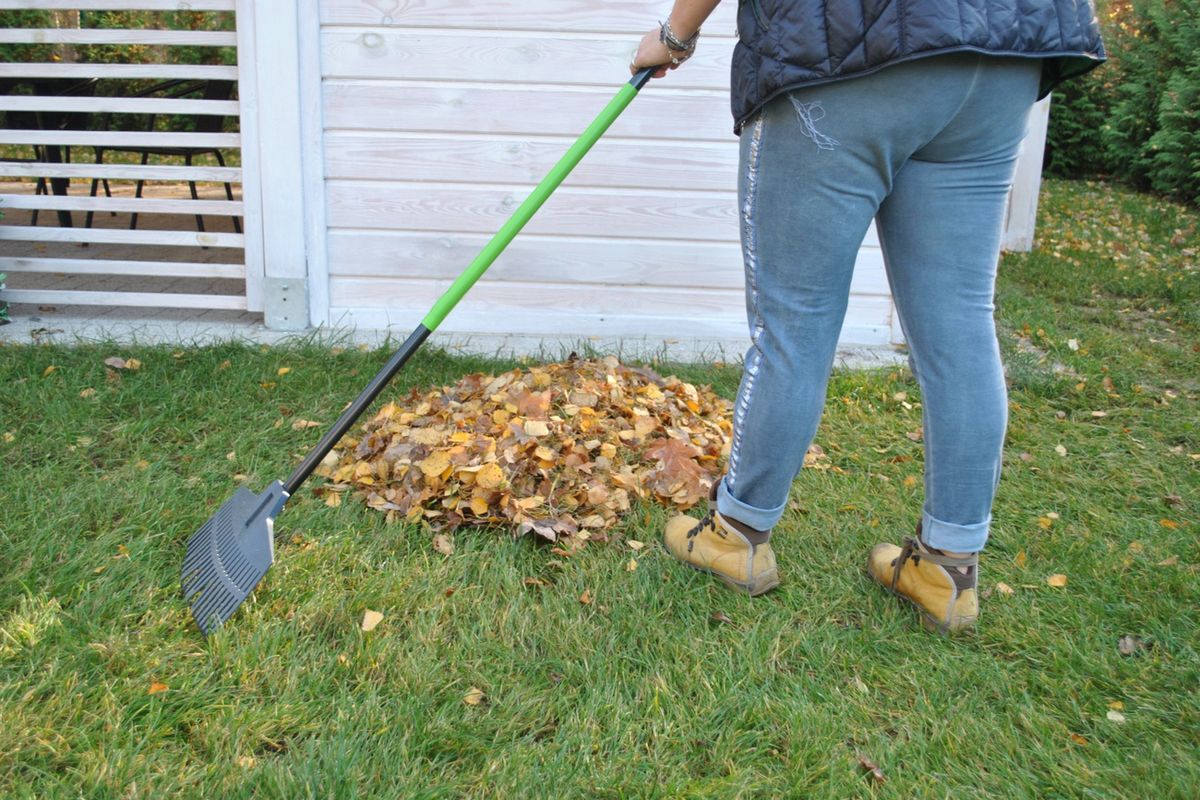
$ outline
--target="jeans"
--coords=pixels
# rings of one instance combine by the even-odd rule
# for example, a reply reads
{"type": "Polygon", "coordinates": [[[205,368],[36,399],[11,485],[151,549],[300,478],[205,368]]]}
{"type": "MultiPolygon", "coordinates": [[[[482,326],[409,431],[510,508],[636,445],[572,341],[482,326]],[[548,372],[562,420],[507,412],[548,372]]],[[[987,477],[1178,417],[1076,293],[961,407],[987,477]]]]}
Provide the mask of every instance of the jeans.
{"type": "Polygon", "coordinates": [[[1038,86],[1041,63],[1036,59],[957,54],[893,65],[871,75],[796,90],[772,101],[742,131],[739,189],[747,310],[751,339],[734,408],[734,429],[728,471],[718,488],[717,511],[754,528],[768,531],[779,521],[821,415],[858,249],[875,218],[892,292],[923,401],[925,480],[922,538],[931,547],[960,552],[979,551],[987,541],[1007,419],[1006,389],[993,319],[994,288],[1006,202],[1019,149],[1038,86]]]}

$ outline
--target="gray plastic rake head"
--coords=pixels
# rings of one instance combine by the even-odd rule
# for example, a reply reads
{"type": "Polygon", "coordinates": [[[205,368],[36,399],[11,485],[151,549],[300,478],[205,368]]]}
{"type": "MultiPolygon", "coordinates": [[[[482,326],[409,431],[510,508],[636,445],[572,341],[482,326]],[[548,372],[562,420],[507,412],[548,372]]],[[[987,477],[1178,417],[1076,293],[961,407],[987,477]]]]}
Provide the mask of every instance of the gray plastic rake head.
{"type": "Polygon", "coordinates": [[[182,590],[200,630],[207,635],[228,620],[261,579],[273,562],[273,523],[290,495],[277,480],[259,495],[242,487],[189,539],[182,571],[182,590]]]}

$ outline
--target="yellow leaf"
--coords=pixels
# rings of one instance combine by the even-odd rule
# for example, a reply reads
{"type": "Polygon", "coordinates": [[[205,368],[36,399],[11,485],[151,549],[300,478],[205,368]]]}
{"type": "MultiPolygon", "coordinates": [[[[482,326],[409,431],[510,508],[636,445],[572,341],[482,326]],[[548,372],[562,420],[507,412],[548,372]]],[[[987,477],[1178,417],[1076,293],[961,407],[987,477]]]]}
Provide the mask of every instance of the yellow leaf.
{"type": "Polygon", "coordinates": [[[286,375],[291,372],[291,367],[280,367],[277,371],[277,375],[281,377],[286,375]]]}
{"type": "Polygon", "coordinates": [[[367,609],[364,613],[360,626],[362,631],[367,632],[373,631],[383,619],[384,615],[381,613],[373,610],[367,609]]]}
{"type": "Polygon", "coordinates": [[[53,373],[58,369],[56,365],[51,365],[46,367],[43,373],[43,377],[47,377],[53,373]]]}
{"type": "Polygon", "coordinates": [[[5,432],[3,435],[3,439],[5,443],[12,443],[15,439],[15,435],[10,432],[5,432]]]}
{"type": "Polygon", "coordinates": [[[493,462],[483,466],[478,472],[476,476],[476,483],[481,489],[493,490],[502,486],[505,480],[503,471],[497,463],[493,462]]]}
{"type": "Polygon", "coordinates": [[[470,501],[470,508],[475,515],[481,517],[487,515],[489,510],[489,505],[486,500],[478,496],[473,496],[470,501]]]}
{"type": "Polygon", "coordinates": [[[1079,734],[1075,733],[1071,733],[1070,737],[1072,741],[1081,746],[1085,746],[1089,743],[1087,739],[1083,736],[1079,734]]]}
{"type": "Polygon", "coordinates": [[[143,459],[141,459],[136,462],[135,467],[139,470],[146,470],[150,466],[149,462],[143,459]]]}
{"type": "Polygon", "coordinates": [[[231,451],[226,454],[226,459],[232,462],[236,460],[236,451],[231,451]]]}
{"type": "Polygon", "coordinates": [[[1160,525],[1165,528],[1171,530],[1178,529],[1179,523],[1169,519],[1160,519],[1160,525]]]}
{"type": "Polygon", "coordinates": [[[1006,583],[998,582],[995,586],[996,591],[1000,593],[1001,595],[1010,596],[1014,594],[1014,589],[1006,583]]]}
{"type": "Polygon", "coordinates": [[[1060,444],[1054,448],[1056,453],[1062,457],[1067,456],[1068,452],[1066,448],[1060,444]]]}
{"type": "Polygon", "coordinates": [[[342,498],[341,493],[335,492],[331,492],[326,495],[325,504],[330,507],[337,508],[342,504],[342,498]]]}
{"type": "Polygon", "coordinates": [[[79,396],[82,398],[89,398],[95,396],[96,392],[94,388],[89,387],[81,391],[79,396]]]}
{"type": "Polygon", "coordinates": [[[125,361],[125,368],[129,370],[138,370],[142,367],[142,362],[136,358],[132,358],[125,361]]]}
{"type": "Polygon", "coordinates": [[[1027,557],[1026,552],[1022,549],[1017,554],[1014,559],[1015,566],[1019,569],[1024,568],[1027,562],[1027,557]]]}
{"type": "Polygon", "coordinates": [[[164,683],[155,681],[151,683],[147,693],[151,695],[166,692],[170,688],[164,683]]]}
{"type": "Polygon", "coordinates": [[[1041,516],[1038,520],[1039,526],[1043,529],[1048,529],[1052,527],[1053,521],[1050,517],[1046,516],[1041,516]]]}
{"type": "Polygon", "coordinates": [[[1124,703],[1121,701],[1111,701],[1108,705],[1109,709],[1120,711],[1124,709],[1124,703]]]}
{"type": "Polygon", "coordinates": [[[432,478],[442,475],[450,466],[450,462],[448,454],[443,451],[436,451],[421,461],[417,462],[417,465],[426,477],[432,478]]]}
{"type": "Polygon", "coordinates": [[[464,703],[471,706],[480,706],[486,699],[486,695],[479,688],[471,686],[462,698],[464,703]]]}
{"type": "Polygon", "coordinates": [[[298,419],[292,423],[292,429],[297,431],[320,426],[320,422],[302,419],[298,419]]]}
{"type": "Polygon", "coordinates": [[[639,551],[645,547],[644,543],[640,541],[634,540],[627,540],[626,543],[631,549],[635,551],[639,551]]]}
{"type": "Polygon", "coordinates": [[[1067,576],[1062,574],[1053,574],[1047,578],[1047,582],[1050,586],[1058,588],[1066,586],[1068,581],[1067,576]]]}
{"type": "Polygon", "coordinates": [[[626,571],[631,572],[637,570],[638,564],[636,558],[631,558],[626,565],[626,571]]]}
{"type": "Polygon", "coordinates": [[[904,477],[903,484],[905,488],[912,488],[916,486],[918,482],[917,476],[912,475],[904,477]]]}
{"type": "Polygon", "coordinates": [[[235,760],[238,766],[245,769],[250,769],[256,766],[257,762],[253,756],[244,755],[246,756],[240,756],[235,760]]]}
{"type": "Polygon", "coordinates": [[[579,598],[579,602],[583,605],[590,605],[592,602],[592,596],[589,589],[585,589],[579,598]]]}
{"type": "Polygon", "coordinates": [[[550,431],[548,426],[544,421],[536,420],[527,420],[524,425],[524,432],[529,436],[535,437],[548,435],[550,431]]]}

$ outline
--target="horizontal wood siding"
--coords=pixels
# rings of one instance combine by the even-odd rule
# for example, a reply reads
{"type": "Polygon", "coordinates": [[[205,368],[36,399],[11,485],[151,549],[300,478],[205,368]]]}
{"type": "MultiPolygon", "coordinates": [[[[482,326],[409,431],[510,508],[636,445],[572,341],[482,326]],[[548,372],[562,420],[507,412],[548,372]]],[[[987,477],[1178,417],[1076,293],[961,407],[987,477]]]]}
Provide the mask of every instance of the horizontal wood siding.
{"type": "MultiPolygon", "coordinates": [[[[410,330],[628,78],[627,63],[635,44],[663,10],[641,0],[501,0],[484,4],[463,0],[414,0],[400,4],[347,0],[322,0],[320,36],[330,323],[410,330]]],[[[742,348],[747,342],[737,199],[737,145],[728,108],[728,72],[735,35],[735,3],[725,3],[708,23],[698,54],[685,68],[647,87],[440,328],[454,334],[562,339],[703,340],[742,348]]],[[[843,340],[851,344],[886,344],[891,338],[892,308],[873,230],[860,254],[843,340]]]]}

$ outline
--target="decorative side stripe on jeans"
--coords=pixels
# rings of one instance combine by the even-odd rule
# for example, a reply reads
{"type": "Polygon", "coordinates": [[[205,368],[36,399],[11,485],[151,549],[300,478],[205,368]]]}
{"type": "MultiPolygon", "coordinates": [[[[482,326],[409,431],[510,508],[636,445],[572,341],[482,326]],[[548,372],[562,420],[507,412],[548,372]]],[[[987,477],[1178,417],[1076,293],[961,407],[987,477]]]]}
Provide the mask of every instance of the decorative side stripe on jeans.
{"type": "Polygon", "coordinates": [[[764,124],[764,115],[760,114],[753,127],[746,173],[746,196],[742,209],[744,260],[748,289],[750,293],[751,337],[753,352],[749,361],[745,366],[744,381],[735,414],[734,427],[734,440],[731,448],[728,471],[725,480],[727,490],[732,491],[735,485],[744,423],[762,361],[762,349],[759,342],[764,324],[758,305],[757,264],[757,234],[754,219],[757,197],[760,148],[764,124]]]}

